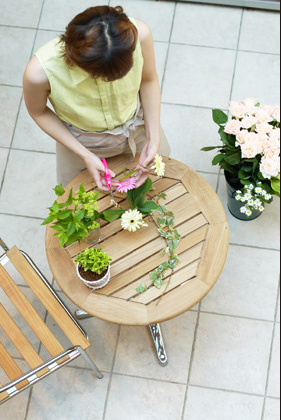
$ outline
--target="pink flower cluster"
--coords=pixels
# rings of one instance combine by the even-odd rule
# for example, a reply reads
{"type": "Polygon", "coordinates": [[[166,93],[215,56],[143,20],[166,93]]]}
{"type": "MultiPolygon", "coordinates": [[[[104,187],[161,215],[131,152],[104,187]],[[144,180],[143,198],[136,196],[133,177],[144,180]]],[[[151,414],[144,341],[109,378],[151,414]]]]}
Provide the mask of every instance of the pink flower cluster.
{"type": "Polygon", "coordinates": [[[260,170],[264,178],[276,177],[280,172],[280,106],[276,105],[259,105],[257,98],[247,98],[241,101],[230,101],[229,106],[229,110],[232,115],[232,119],[228,121],[224,129],[226,133],[236,136],[236,146],[240,146],[242,158],[253,158],[260,154],[262,157],[260,166],[260,170]]]}

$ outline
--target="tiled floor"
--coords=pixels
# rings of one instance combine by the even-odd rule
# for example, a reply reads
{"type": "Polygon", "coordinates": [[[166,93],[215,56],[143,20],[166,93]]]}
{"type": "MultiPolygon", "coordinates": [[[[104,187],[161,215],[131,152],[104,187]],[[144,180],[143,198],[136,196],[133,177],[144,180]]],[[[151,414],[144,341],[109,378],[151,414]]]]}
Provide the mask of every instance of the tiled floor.
{"type": "MultiPolygon", "coordinates": [[[[0,408],[0,417],[9,420],[65,420],[155,420],[279,420],[279,346],[279,200],[275,199],[260,218],[250,222],[239,222],[227,213],[230,229],[230,246],[226,265],[217,284],[201,304],[187,313],[164,324],[164,332],[170,363],[165,369],[157,364],[147,328],[121,327],[95,319],[82,321],[92,343],[90,353],[105,375],[103,380],[98,380],[81,360],[53,375],[0,408]]],[[[211,107],[227,108],[228,100],[254,96],[264,103],[279,103],[279,13],[168,1],[136,0],[110,0],[111,5],[122,4],[128,14],[144,20],[151,26],[154,35],[158,70],[162,88],[162,123],[172,148],[172,156],[199,171],[211,183],[225,206],[226,196],[224,180],[217,167],[211,167],[212,154],[199,151],[204,146],[218,143],[217,129],[211,119],[211,107]]],[[[22,73],[34,50],[62,31],[69,20],[86,7],[106,3],[106,0],[9,0],[0,0],[0,98],[1,102],[0,125],[0,234],[10,246],[15,243],[30,254],[48,277],[52,281],[44,250],[44,229],[40,225],[53,198],[52,188],[55,184],[55,143],[38,129],[26,112],[22,97],[22,73]]],[[[75,306],[66,299],[72,311],[75,306]]]]}

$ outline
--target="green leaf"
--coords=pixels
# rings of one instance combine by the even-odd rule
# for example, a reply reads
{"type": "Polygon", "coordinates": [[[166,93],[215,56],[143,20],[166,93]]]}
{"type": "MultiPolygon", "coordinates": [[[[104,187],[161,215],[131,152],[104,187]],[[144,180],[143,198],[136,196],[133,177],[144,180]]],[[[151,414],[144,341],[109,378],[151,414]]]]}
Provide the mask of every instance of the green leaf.
{"type": "Polygon", "coordinates": [[[236,165],[240,163],[241,159],[241,152],[240,151],[227,156],[225,156],[225,162],[231,165],[236,165]]]}
{"type": "Polygon", "coordinates": [[[55,201],[50,209],[51,211],[55,212],[55,213],[59,211],[59,203],[58,205],[57,201],[55,201]]]}
{"type": "Polygon", "coordinates": [[[147,290],[147,286],[140,283],[139,283],[138,287],[135,289],[138,294],[140,294],[147,290]]]}
{"type": "Polygon", "coordinates": [[[246,163],[244,163],[241,168],[243,171],[247,172],[251,172],[253,168],[254,167],[250,164],[246,163]]]}
{"type": "Polygon", "coordinates": [[[258,175],[258,179],[262,180],[266,180],[265,179],[260,171],[259,173],[258,171],[257,177],[258,175]]]}
{"type": "Polygon", "coordinates": [[[174,236],[176,240],[179,240],[181,236],[176,229],[175,231],[174,229],[174,236]]]}
{"type": "Polygon", "coordinates": [[[246,185],[250,185],[251,183],[249,180],[245,179],[240,179],[241,184],[246,185]]]}
{"type": "Polygon", "coordinates": [[[71,188],[67,201],[65,202],[65,206],[68,206],[72,204],[73,200],[72,192],[72,188],[71,188]]]}
{"type": "Polygon", "coordinates": [[[156,203],[153,201],[147,201],[143,206],[139,208],[139,210],[141,213],[148,214],[153,210],[156,210],[158,207],[157,203],[156,203]]]}
{"type": "Polygon", "coordinates": [[[208,146],[210,147],[205,147],[201,148],[201,151],[209,151],[219,148],[221,148],[221,146],[208,146]]]}
{"type": "Polygon", "coordinates": [[[157,286],[155,287],[160,288],[164,283],[164,281],[160,278],[156,278],[158,279],[153,282],[154,286],[157,286]]]}
{"type": "Polygon", "coordinates": [[[55,192],[57,196],[62,196],[65,192],[64,187],[63,189],[62,184],[58,185],[53,189],[55,192]]]}
{"type": "Polygon", "coordinates": [[[213,121],[217,124],[219,125],[224,124],[227,122],[228,118],[228,116],[222,111],[218,109],[213,109],[212,112],[213,121]]]}
{"type": "Polygon", "coordinates": [[[125,212],[125,210],[121,209],[111,209],[104,211],[102,214],[107,222],[112,222],[120,218],[125,212]]]}
{"type": "Polygon", "coordinates": [[[279,198],[280,196],[280,175],[279,173],[278,177],[271,178],[271,187],[274,192],[274,194],[278,196],[279,198]]]}
{"type": "Polygon", "coordinates": [[[49,216],[40,224],[42,225],[46,225],[52,222],[56,217],[56,216],[57,215],[53,214],[49,216]]]}
{"type": "Polygon", "coordinates": [[[164,193],[160,193],[156,196],[165,200],[166,200],[167,195],[164,193]]]}
{"type": "Polygon", "coordinates": [[[57,216],[58,218],[58,220],[63,220],[67,218],[71,215],[72,215],[72,210],[68,209],[66,209],[61,211],[60,211],[57,216]]]}
{"type": "Polygon", "coordinates": [[[218,164],[225,158],[225,154],[219,154],[217,155],[213,158],[212,163],[213,166],[218,164]]]}
{"type": "Polygon", "coordinates": [[[230,165],[224,161],[223,160],[220,164],[220,167],[225,170],[233,174],[236,174],[236,172],[234,168],[230,165]]]}

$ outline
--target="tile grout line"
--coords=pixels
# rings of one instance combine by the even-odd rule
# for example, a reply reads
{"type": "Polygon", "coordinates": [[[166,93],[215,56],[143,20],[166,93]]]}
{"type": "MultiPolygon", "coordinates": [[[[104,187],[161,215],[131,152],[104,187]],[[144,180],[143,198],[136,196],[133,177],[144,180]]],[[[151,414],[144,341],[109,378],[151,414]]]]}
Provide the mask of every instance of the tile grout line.
{"type": "Polygon", "coordinates": [[[271,344],[270,349],[269,359],[268,362],[267,375],[265,389],[265,394],[263,404],[261,420],[264,420],[265,411],[265,407],[267,398],[267,394],[268,390],[270,373],[271,369],[272,356],[274,340],[275,340],[275,333],[277,322],[278,304],[278,300],[280,289],[280,276],[279,278],[279,283],[277,293],[275,308],[275,315],[273,327],[271,344]]]}
{"type": "MultiPolygon", "coordinates": [[[[161,95],[162,97],[162,93],[165,79],[166,71],[169,55],[170,47],[171,43],[171,39],[173,30],[175,17],[177,6],[177,1],[175,1],[174,6],[173,14],[172,19],[170,32],[169,36],[167,52],[166,51],[166,56],[165,60],[164,69],[160,86],[161,86],[161,95]]],[[[161,100],[161,104],[162,106],[162,102],[161,100]]]]}
{"type": "MultiPolygon", "coordinates": [[[[45,1],[46,0],[43,0],[42,3],[40,12],[37,24],[37,26],[34,38],[32,47],[31,48],[30,59],[31,59],[37,36],[38,30],[39,25],[42,14],[45,1]]],[[[14,140],[15,131],[17,124],[18,119],[21,106],[23,98],[23,93],[22,91],[22,95],[16,120],[15,123],[13,134],[10,146],[10,149],[9,156],[12,149],[13,140],[14,140]]],[[[26,411],[25,415],[24,420],[28,420],[28,415],[32,396],[33,390],[33,388],[31,387],[26,407],[26,411]]],[[[48,313],[46,309],[44,320],[45,319],[46,319],[48,313]]],[[[1,184],[0,196],[1,196],[2,186],[1,184]]],[[[39,352],[41,347],[41,346],[41,342],[39,346],[39,352]]],[[[3,183],[5,178],[3,174],[3,183]]],[[[8,163],[9,158],[7,159],[7,165],[8,163]]],[[[6,166],[5,171],[6,173],[6,170],[7,166],[6,166]]]]}
{"type": "Polygon", "coordinates": [[[111,373],[110,371],[110,376],[108,384],[106,397],[104,405],[104,409],[103,416],[102,420],[105,420],[106,413],[109,397],[110,392],[111,388],[112,379],[114,371],[113,373],[113,371],[117,354],[117,351],[121,333],[121,326],[120,324],[117,337],[115,350],[113,359],[112,364],[111,373]]]}
{"type": "Polygon", "coordinates": [[[233,74],[232,79],[230,91],[229,101],[230,101],[232,96],[234,84],[235,77],[237,64],[238,58],[239,46],[241,34],[243,21],[244,13],[244,9],[242,9],[240,23],[239,31],[237,41],[236,53],[235,58],[233,70],[233,74]]]}
{"type": "Polygon", "coordinates": [[[194,333],[192,348],[190,359],[190,363],[189,363],[187,380],[186,389],[184,397],[184,402],[182,411],[181,420],[184,420],[185,415],[186,411],[186,407],[188,396],[188,392],[190,383],[192,368],[195,351],[197,335],[199,326],[201,312],[200,311],[201,307],[201,303],[200,301],[199,305],[197,317],[195,326],[194,333]]]}

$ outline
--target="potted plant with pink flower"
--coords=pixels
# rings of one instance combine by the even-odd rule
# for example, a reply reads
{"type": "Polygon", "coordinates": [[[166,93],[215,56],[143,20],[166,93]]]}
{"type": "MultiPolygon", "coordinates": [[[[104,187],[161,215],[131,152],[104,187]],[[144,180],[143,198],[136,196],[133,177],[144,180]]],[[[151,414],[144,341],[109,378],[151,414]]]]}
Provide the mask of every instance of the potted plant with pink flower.
{"type": "Polygon", "coordinates": [[[280,107],[276,105],[270,105],[260,104],[256,98],[247,98],[241,101],[230,101],[228,109],[231,116],[229,120],[227,115],[219,109],[213,109],[213,120],[219,127],[219,133],[222,144],[218,146],[203,147],[203,151],[219,149],[211,164],[220,166],[224,171],[227,184],[228,198],[228,208],[235,217],[242,220],[249,220],[258,217],[264,209],[264,203],[271,203],[273,194],[280,197],[280,107]]]}

